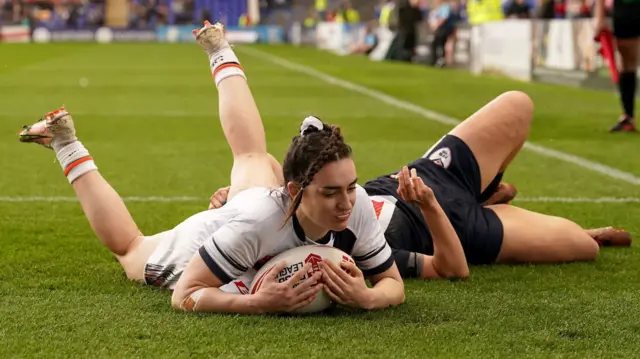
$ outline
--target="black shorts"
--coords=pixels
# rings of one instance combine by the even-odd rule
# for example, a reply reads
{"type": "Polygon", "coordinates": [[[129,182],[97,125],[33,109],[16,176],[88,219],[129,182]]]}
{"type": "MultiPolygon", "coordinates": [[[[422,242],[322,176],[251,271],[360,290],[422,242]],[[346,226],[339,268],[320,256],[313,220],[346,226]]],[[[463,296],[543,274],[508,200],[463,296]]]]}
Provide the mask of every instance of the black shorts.
{"type": "Polygon", "coordinates": [[[635,18],[613,17],[613,32],[615,38],[624,39],[635,38],[640,37],[640,17],[633,19],[635,18]]]}
{"type": "MultiPolygon", "coordinates": [[[[475,157],[468,146],[460,139],[452,135],[446,135],[422,158],[408,164],[409,168],[415,168],[417,173],[432,190],[458,235],[466,255],[467,262],[471,264],[489,264],[495,262],[501,249],[503,238],[503,226],[497,215],[490,209],[483,207],[478,200],[482,195],[480,169],[475,157]]],[[[387,175],[366,183],[364,187],[370,195],[391,195],[397,198],[396,211],[401,211],[397,217],[397,223],[389,225],[391,230],[384,234],[391,237],[400,232],[403,238],[387,238],[391,245],[396,248],[410,250],[421,248],[428,248],[432,251],[432,243],[411,243],[406,241],[431,241],[430,234],[417,227],[411,229],[412,234],[406,233],[411,224],[420,222],[422,226],[427,227],[419,209],[399,198],[395,192],[398,183],[387,175]],[[394,227],[402,226],[404,231],[394,230],[394,227]]]]}

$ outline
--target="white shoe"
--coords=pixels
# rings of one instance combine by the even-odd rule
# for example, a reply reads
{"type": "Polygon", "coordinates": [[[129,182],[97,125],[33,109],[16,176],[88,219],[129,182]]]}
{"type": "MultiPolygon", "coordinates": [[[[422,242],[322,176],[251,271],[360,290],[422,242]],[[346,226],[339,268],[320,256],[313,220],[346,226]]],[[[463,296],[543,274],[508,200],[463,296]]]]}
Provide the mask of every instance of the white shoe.
{"type": "Polygon", "coordinates": [[[193,30],[192,32],[196,37],[197,42],[200,46],[208,55],[212,55],[226,48],[231,48],[228,42],[226,39],[224,26],[218,22],[212,25],[206,20],[202,28],[193,30]]]}
{"type": "Polygon", "coordinates": [[[25,125],[19,133],[19,141],[27,143],[36,143],[50,149],[53,149],[52,142],[55,141],[62,143],[69,143],[76,140],[74,124],[72,117],[66,109],[63,107],[57,110],[47,113],[42,119],[30,126],[25,125]]]}

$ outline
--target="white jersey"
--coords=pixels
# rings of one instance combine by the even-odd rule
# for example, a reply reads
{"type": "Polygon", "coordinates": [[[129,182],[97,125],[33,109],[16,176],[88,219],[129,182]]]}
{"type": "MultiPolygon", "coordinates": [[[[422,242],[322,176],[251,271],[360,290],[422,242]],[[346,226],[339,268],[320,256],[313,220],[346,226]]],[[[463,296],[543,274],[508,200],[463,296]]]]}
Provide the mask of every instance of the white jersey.
{"type": "Polygon", "coordinates": [[[231,201],[236,203],[226,210],[234,212],[225,224],[213,232],[210,238],[205,241],[199,252],[209,269],[224,283],[230,282],[272,257],[289,249],[303,245],[320,243],[336,247],[350,254],[365,276],[375,275],[389,269],[394,263],[390,246],[387,243],[368,195],[362,187],[356,186],[356,200],[350,216],[347,229],[339,232],[329,232],[323,240],[314,242],[308,239],[294,216],[282,226],[289,201],[279,190],[255,189],[243,191],[242,201],[231,201]]]}
{"type": "Polygon", "coordinates": [[[221,208],[196,213],[173,229],[156,235],[160,238],[160,243],[145,265],[145,280],[147,284],[172,289],[193,255],[199,252],[208,267],[225,285],[219,289],[228,292],[248,294],[251,281],[257,270],[270,258],[289,249],[302,245],[319,243],[333,246],[349,253],[366,276],[381,273],[394,265],[391,250],[385,238],[368,195],[362,187],[356,186],[356,201],[350,217],[347,229],[339,232],[331,232],[322,240],[314,242],[305,237],[302,229],[295,218],[291,219],[280,229],[286,214],[288,199],[282,197],[281,191],[262,188],[252,188],[241,192],[221,208]]]}

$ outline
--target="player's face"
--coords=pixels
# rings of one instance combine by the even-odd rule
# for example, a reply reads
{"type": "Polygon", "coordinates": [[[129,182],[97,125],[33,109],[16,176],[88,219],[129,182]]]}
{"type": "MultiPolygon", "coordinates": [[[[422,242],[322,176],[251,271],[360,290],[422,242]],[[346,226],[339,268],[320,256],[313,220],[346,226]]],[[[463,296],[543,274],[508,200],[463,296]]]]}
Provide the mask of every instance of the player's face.
{"type": "Polygon", "coordinates": [[[300,208],[311,221],[317,226],[331,230],[338,231],[346,229],[356,197],[355,188],[357,180],[355,165],[352,159],[346,158],[325,165],[321,170],[317,172],[309,186],[304,190],[300,208]]]}

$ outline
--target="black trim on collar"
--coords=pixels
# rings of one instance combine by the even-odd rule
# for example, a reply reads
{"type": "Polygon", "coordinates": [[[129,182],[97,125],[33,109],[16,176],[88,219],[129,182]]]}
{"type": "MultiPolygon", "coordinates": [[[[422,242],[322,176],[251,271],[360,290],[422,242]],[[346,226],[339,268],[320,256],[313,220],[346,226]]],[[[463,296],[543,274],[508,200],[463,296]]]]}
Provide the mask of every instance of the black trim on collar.
{"type": "MultiPolygon", "coordinates": [[[[307,242],[307,238],[302,227],[301,226],[298,220],[296,215],[294,214],[292,217],[292,223],[294,231],[299,240],[305,243],[307,242]]],[[[315,242],[319,244],[325,244],[329,243],[331,239],[332,231],[328,231],[326,235],[322,238],[318,240],[314,241],[315,242]]]]}

